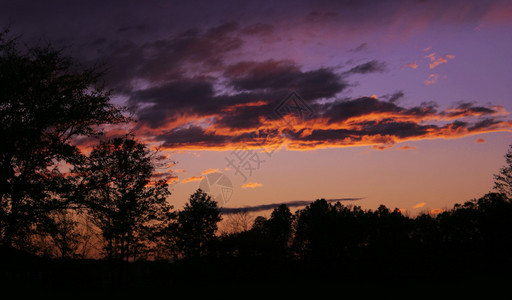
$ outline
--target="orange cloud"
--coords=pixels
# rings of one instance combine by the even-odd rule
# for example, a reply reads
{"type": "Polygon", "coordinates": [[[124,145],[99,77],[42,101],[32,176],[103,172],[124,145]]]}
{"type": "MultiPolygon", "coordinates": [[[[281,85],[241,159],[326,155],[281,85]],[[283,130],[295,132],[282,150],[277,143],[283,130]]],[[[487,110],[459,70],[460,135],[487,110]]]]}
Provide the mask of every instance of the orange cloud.
{"type": "Polygon", "coordinates": [[[413,206],[414,209],[419,208],[420,208],[426,205],[426,203],[424,202],[420,202],[422,203],[419,203],[413,206]]]}
{"type": "Polygon", "coordinates": [[[209,168],[209,169],[203,171],[202,174],[202,175],[206,175],[212,173],[220,173],[222,172],[218,169],[209,168]]]}
{"type": "Polygon", "coordinates": [[[445,211],[444,209],[438,208],[439,209],[434,209],[430,210],[430,214],[432,214],[436,215],[441,213],[445,211]]]}
{"type": "MultiPolygon", "coordinates": [[[[428,103],[409,108],[400,105],[396,103],[367,97],[329,104],[320,108],[316,117],[306,120],[289,115],[281,119],[264,116],[259,116],[247,126],[239,127],[230,127],[219,121],[223,116],[219,115],[200,126],[190,125],[171,129],[160,135],[156,132],[152,142],[160,142],[161,150],[177,151],[192,150],[224,151],[236,149],[254,150],[261,155],[280,149],[303,151],[316,149],[358,146],[368,146],[372,149],[381,150],[387,149],[398,143],[429,139],[452,139],[489,132],[512,131],[512,121],[502,118],[509,114],[502,106],[479,106],[472,103],[459,103],[449,108],[439,112],[435,103],[428,103]],[[486,117],[478,119],[472,117],[486,117]]],[[[432,74],[428,85],[437,80],[440,74],[432,74]]],[[[411,146],[400,146],[396,150],[413,150],[411,146]]],[[[199,152],[189,152],[189,154],[199,156],[199,152]]],[[[248,116],[244,115],[242,119],[236,122],[242,122],[248,116]]],[[[192,125],[196,122],[191,119],[192,125]]]]}
{"type": "Polygon", "coordinates": [[[374,145],[373,144],[372,149],[377,150],[384,150],[392,148],[395,145],[374,145]]]}
{"type": "Polygon", "coordinates": [[[403,145],[405,146],[401,146],[396,149],[398,150],[415,150],[416,148],[417,147],[413,146],[403,145]]]}
{"type": "Polygon", "coordinates": [[[179,180],[178,176],[174,176],[172,177],[167,180],[167,184],[172,184],[179,181],[179,180]]]}
{"type": "Polygon", "coordinates": [[[409,67],[413,69],[417,69],[419,67],[417,63],[415,62],[411,62],[413,63],[408,63],[403,66],[408,67],[409,67]]]}
{"type": "Polygon", "coordinates": [[[193,176],[182,180],[181,183],[186,183],[194,181],[199,181],[203,179],[205,177],[201,176],[193,176]]]}
{"type": "Polygon", "coordinates": [[[437,83],[440,76],[440,74],[430,74],[429,76],[424,82],[425,85],[429,86],[433,84],[437,83]]]}
{"type": "Polygon", "coordinates": [[[486,143],[486,140],[483,138],[479,138],[474,142],[477,143],[486,143]]]}
{"type": "Polygon", "coordinates": [[[440,57],[436,57],[436,53],[432,53],[424,57],[431,59],[429,60],[432,62],[429,64],[429,68],[432,69],[433,69],[441,64],[449,62],[447,61],[455,58],[455,55],[449,54],[444,55],[440,57]]]}
{"type": "Polygon", "coordinates": [[[246,107],[252,107],[263,106],[267,104],[267,102],[262,100],[259,100],[259,101],[244,103],[235,104],[231,106],[225,108],[221,110],[223,113],[227,113],[234,112],[238,109],[246,107]]]}
{"type": "Polygon", "coordinates": [[[254,188],[263,186],[263,184],[254,182],[250,182],[241,186],[243,188],[254,188]]]}

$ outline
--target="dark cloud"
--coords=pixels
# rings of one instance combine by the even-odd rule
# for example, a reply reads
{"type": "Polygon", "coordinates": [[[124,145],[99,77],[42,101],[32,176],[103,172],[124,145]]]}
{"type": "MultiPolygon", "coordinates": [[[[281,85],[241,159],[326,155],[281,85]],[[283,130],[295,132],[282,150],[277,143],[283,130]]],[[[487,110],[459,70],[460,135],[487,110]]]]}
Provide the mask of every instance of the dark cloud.
{"type": "Polygon", "coordinates": [[[158,139],[165,142],[161,145],[166,148],[186,148],[191,145],[195,146],[200,145],[204,145],[205,147],[224,146],[227,140],[229,142],[229,137],[221,135],[217,135],[212,132],[207,134],[206,130],[198,126],[190,126],[185,128],[181,127],[169,130],[167,133],[159,135],[158,139]]]}
{"type": "Polygon", "coordinates": [[[423,125],[413,122],[401,122],[389,119],[371,125],[366,127],[361,133],[365,136],[391,136],[396,137],[401,139],[408,138],[412,138],[420,136],[424,136],[429,130],[437,128],[435,125],[423,125]]]}
{"type": "Polygon", "coordinates": [[[448,116],[451,117],[462,117],[470,115],[476,116],[483,115],[491,115],[497,113],[495,109],[487,107],[479,106],[475,106],[474,103],[459,103],[458,105],[454,107],[443,112],[443,114],[448,116]]]}
{"type": "Polygon", "coordinates": [[[478,1],[445,1],[439,0],[421,1],[411,4],[409,0],[386,1],[363,0],[357,1],[350,0],[328,1],[306,0],[297,1],[292,4],[287,2],[271,0],[245,1],[243,3],[230,0],[220,0],[213,2],[205,0],[172,2],[125,0],[104,1],[100,0],[81,0],[71,1],[51,0],[35,2],[31,0],[4,1],[0,13],[0,19],[9,20],[32,29],[33,33],[44,32],[53,32],[63,35],[83,34],[83,30],[78,30],[89,24],[88,31],[97,33],[111,29],[116,29],[141,24],[162,30],[177,29],[178,31],[195,26],[204,27],[219,23],[228,18],[237,22],[245,21],[247,24],[275,22],[284,19],[289,22],[301,22],[305,20],[317,23],[337,21],[352,28],[365,24],[370,24],[376,27],[396,22],[397,13],[402,12],[401,17],[407,22],[414,18],[423,20],[430,16],[436,16],[436,20],[445,23],[463,23],[479,21],[500,0],[478,1]],[[464,10],[459,9],[464,3],[464,10]]]}
{"type": "Polygon", "coordinates": [[[254,23],[256,24],[249,25],[243,28],[242,33],[248,35],[253,35],[266,36],[270,35],[274,32],[275,28],[274,25],[268,24],[258,23],[254,23]]]}
{"type": "Polygon", "coordinates": [[[400,99],[404,97],[405,93],[404,95],[403,91],[399,91],[389,95],[384,95],[383,98],[384,99],[392,103],[399,101],[400,99]]]}
{"type": "MultiPolygon", "coordinates": [[[[167,148],[197,147],[230,147],[235,143],[248,143],[251,137],[270,131],[273,138],[286,139],[289,146],[299,145],[305,148],[316,146],[392,143],[398,140],[438,137],[450,137],[510,127],[510,123],[500,118],[501,108],[462,103],[440,112],[436,103],[430,102],[408,108],[398,103],[405,96],[402,91],[382,96],[382,100],[366,97],[352,99],[342,98],[352,76],[361,76],[387,71],[386,62],[371,59],[342,73],[323,65],[305,69],[298,61],[273,59],[261,61],[247,61],[246,42],[257,40],[274,40],[281,27],[298,28],[300,33],[315,35],[317,28],[370,31],[392,24],[397,29],[400,22],[413,24],[415,20],[462,23],[477,21],[492,8],[494,1],[467,1],[461,14],[459,1],[447,3],[437,0],[405,5],[405,0],[397,1],[299,1],[291,5],[285,2],[263,0],[251,2],[217,1],[214,6],[208,1],[174,3],[129,1],[74,1],[68,4],[62,1],[38,1],[19,0],[1,6],[0,19],[13,21],[16,28],[15,34],[22,33],[31,38],[47,37],[59,46],[64,46],[85,65],[104,63],[108,66],[106,84],[128,99],[128,104],[139,118],[139,130],[146,130],[167,148]],[[297,92],[315,113],[314,123],[277,126],[274,109],[292,91],[297,92]]],[[[368,48],[367,43],[362,43],[350,51],[361,52],[368,48]]]]}
{"type": "Polygon", "coordinates": [[[186,79],[170,82],[164,85],[137,91],[132,93],[129,102],[131,108],[136,114],[142,125],[146,125],[152,128],[156,128],[175,121],[181,117],[193,116],[195,118],[207,116],[214,116],[216,126],[234,129],[258,128],[261,124],[261,118],[270,118],[273,114],[273,110],[277,103],[286,96],[287,91],[280,91],[269,94],[257,91],[240,93],[232,95],[216,95],[212,82],[204,79],[186,79]]]}
{"type": "Polygon", "coordinates": [[[353,145],[368,139],[376,144],[380,143],[384,144],[393,143],[397,139],[405,139],[423,136],[433,129],[440,129],[433,125],[422,125],[412,122],[401,122],[387,119],[380,121],[368,121],[355,124],[357,128],[351,129],[315,129],[308,135],[303,136],[302,132],[287,132],[289,137],[298,142],[316,142],[327,145],[336,145],[340,146],[347,145],[353,145]]]}
{"type": "Polygon", "coordinates": [[[315,129],[308,135],[302,136],[303,131],[299,131],[295,132],[287,130],[286,135],[293,140],[298,141],[307,141],[323,143],[327,143],[335,145],[342,141],[349,141],[349,143],[357,142],[361,140],[362,136],[357,133],[359,132],[355,130],[343,129],[315,129]]]}
{"type": "MultiPolygon", "coordinates": [[[[287,205],[289,208],[304,207],[310,204],[315,201],[301,200],[297,200],[299,201],[294,201],[278,203],[266,204],[254,206],[248,206],[236,208],[226,207],[222,207],[221,210],[222,213],[227,214],[237,213],[241,211],[254,212],[258,212],[275,209],[276,208],[283,204],[287,205]]],[[[365,199],[363,198],[341,198],[337,199],[324,199],[326,202],[331,203],[347,201],[355,201],[365,199]]]]}
{"type": "Polygon", "coordinates": [[[163,143],[164,148],[232,148],[241,143],[251,146],[286,142],[290,149],[303,149],[332,146],[369,145],[392,145],[398,142],[425,138],[458,137],[472,133],[499,130],[508,126],[507,121],[492,117],[481,119],[483,113],[491,116],[495,110],[487,110],[468,105],[458,105],[459,114],[465,117],[456,119],[444,112],[437,113],[435,102],[428,102],[412,108],[402,107],[396,103],[369,97],[346,100],[337,100],[324,104],[315,103],[310,106],[317,112],[311,123],[298,123],[293,126],[281,122],[276,116],[274,110],[280,99],[272,93],[267,94],[258,90],[231,95],[215,95],[209,82],[198,81],[193,83],[178,83],[185,86],[170,85],[141,91],[137,94],[144,102],[154,104],[139,110],[139,118],[150,127],[157,129],[182,118],[192,118],[184,124],[164,133],[155,133],[155,140],[163,143]],[[208,116],[208,123],[201,127],[194,125],[200,116],[208,116]],[[475,121],[465,118],[474,116],[480,118],[475,121]],[[270,137],[269,141],[261,142],[266,136],[270,137]],[[216,131],[222,129],[221,134],[216,131]]]}
{"type": "Polygon", "coordinates": [[[434,102],[423,102],[418,106],[417,106],[410,108],[404,110],[402,114],[412,116],[419,117],[433,116],[438,113],[437,112],[438,104],[434,102]]]}
{"type": "Polygon", "coordinates": [[[366,115],[372,113],[386,113],[399,112],[403,109],[393,103],[381,101],[370,97],[363,97],[361,98],[345,101],[338,101],[327,105],[322,109],[324,110],[323,117],[328,118],[328,123],[337,123],[354,117],[366,115]]]}
{"type": "Polygon", "coordinates": [[[485,118],[485,119],[479,121],[474,124],[473,126],[469,127],[468,128],[469,131],[478,131],[476,132],[483,130],[491,130],[496,128],[496,125],[498,125],[502,122],[499,120],[489,118],[485,118]]]}
{"type": "Polygon", "coordinates": [[[386,63],[380,61],[374,60],[361,64],[356,66],[345,72],[344,73],[345,75],[352,74],[366,74],[371,73],[382,72],[386,71],[386,63]]]}
{"type": "Polygon", "coordinates": [[[272,105],[265,105],[263,106],[251,106],[239,107],[227,113],[220,113],[218,121],[217,120],[216,125],[223,127],[235,129],[256,129],[262,125],[261,121],[261,117],[271,116],[272,112],[272,105]]]}
{"type": "MultiPolygon", "coordinates": [[[[217,71],[223,68],[225,58],[227,54],[240,48],[244,44],[238,35],[240,27],[237,23],[229,22],[202,30],[193,28],[165,37],[138,43],[132,40],[116,38],[112,39],[101,38],[93,43],[96,51],[95,55],[85,60],[89,60],[88,64],[94,64],[98,62],[104,63],[108,66],[107,79],[107,84],[112,87],[119,93],[129,94],[137,80],[155,83],[164,82],[194,76],[206,75],[210,72],[217,71]]],[[[133,27],[122,27],[123,31],[136,29],[140,31],[144,28],[140,25],[133,27]]]]}
{"type": "Polygon", "coordinates": [[[138,24],[140,25],[132,26],[125,26],[121,27],[116,31],[120,33],[132,31],[142,31],[146,29],[146,26],[143,24],[138,24]]]}
{"type": "Polygon", "coordinates": [[[368,45],[365,41],[364,43],[362,43],[358,46],[352,49],[350,49],[350,52],[360,52],[365,50],[368,49],[368,45]]]}
{"type": "Polygon", "coordinates": [[[144,124],[154,128],[164,125],[170,121],[175,120],[178,116],[199,114],[202,115],[208,112],[213,113],[212,108],[214,105],[212,99],[214,92],[212,83],[204,80],[182,80],[171,82],[165,85],[132,92],[129,101],[130,106],[136,113],[140,121],[144,124]]]}
{"type": "Polygon", "coordinates": [[[235,89],[240,91],[245,90],[249,91],[256,90],[269,90],[273,91],[280,90],[295,90],[302,95],[303,98],[310,101],[320,98],[329,98],[344,90],[348,85],[342,80],[341,76],[337,74],[330,68],[321,68],[309,71],[303,72],[295,62],[287,60],[275,61],[277,60],[268,60],[263,62],[245,61],[229,66],[223,74],[229,78],[231,86],[235,89]]]}
{"type": "Polygon", "coordinates": [[[332,21],[336,20],[339,16],[339,13],[338,13],[334,11],[322,12],[314,11],[309,13],[306,17],[306,22],[315,23],[320,23],[332,21]]]}
{"type": "Polygon", "coordinates": [[[224,73],[225,76],[231,79],[230,83],[236,90],[247,90],[264,89],[268,88],[273,89],[280,89],[290,87],[302,73],[297,65],[293,61],[285,60],[278,61],[274,60],[268,60],[263,62],[249,61],[244,61],[227,67],[224,73]]]}
{"type": "Polygon", "coordinates": [[[141,51],[144,55],[144,61],[141,63],[139,71],[144,77],[149,79],[164,80],[168,70],[173,70],[188,66],[190,64],[200,64],[203,72],[223,66],[223,59],[227,53],[239,48],[242,44],[242,40],[233,34],[239,26],[234,23],[227,23],[211,28],[205,31],[194,29],[187,30],[179,35],[168,39],[160,39],[143,45],[141,51]]]}
{"type": "Polygon", "coordinates": [[[94,40],[91,44],[94,46],[99,46],[104,44],[108,41],[107,40],[106,38],[98,38],[94,40]]]}

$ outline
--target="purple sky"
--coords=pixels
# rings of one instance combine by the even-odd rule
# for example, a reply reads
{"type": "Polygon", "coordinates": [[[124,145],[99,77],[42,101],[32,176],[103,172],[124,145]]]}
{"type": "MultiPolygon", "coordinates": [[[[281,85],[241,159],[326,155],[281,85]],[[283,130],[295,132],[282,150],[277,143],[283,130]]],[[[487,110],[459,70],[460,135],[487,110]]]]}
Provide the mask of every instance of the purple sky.
{"type": "Polygon", "coordinates": [[[481,196],[492,188],[492,176],[504,162],[503,156],[512,140],[510,110],[512,55],[512,1],[398,1],[214,1],[188,1],[183,4],[170,1],[23,1],[1,1],[0,18],[11,25],[11,31],[32,42],[52,41],[84,64],[105,63],[109,70],[105,83],[115,91],[114,101],[128,105],[139,119],[136,129],[141,139],[161,146],[178,164],[173,167],[176,176],[170,201],[180,208],[210,169],[222,172],[232,181],[233,192],[226,206],[236,207],[321,198],[365,197],[356,204],[373,209],[380,203],[414,213],[422,211],[450,208],[454,203],[481,196]],[[305,120],[292,113],[276,118],[276,108],[294,90],[313,115],[305,120]],[[253,165],[259,156],[259,167],[244,176],[228,163],[235,154],[251,155],[253,165]],[[266,146],[277,147],[271,156],[264,157],[257,144],[263,140],[266,146]]]}

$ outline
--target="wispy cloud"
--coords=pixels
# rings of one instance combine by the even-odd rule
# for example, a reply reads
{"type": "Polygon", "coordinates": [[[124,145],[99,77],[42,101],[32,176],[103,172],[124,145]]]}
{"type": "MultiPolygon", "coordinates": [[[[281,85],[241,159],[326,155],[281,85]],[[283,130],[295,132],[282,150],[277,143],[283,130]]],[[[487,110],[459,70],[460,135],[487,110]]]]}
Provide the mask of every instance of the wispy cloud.
{"type": "Polygon", "coordinates": [[[382,72],[386,71],[386,63],[380,61],[374,60],[361,64],[356,66],[345,72],[343,73],[346,74],[364,74],[371,73],[382,72]]]}
{"type": "Polygon", "coordinates": [[[423,207],[427,204],[424,202],[420,202],[422,203],[419,203],[413,206],[414,209],[423,207]]]}
{"type": "Polygon", "coordinates": [[[243,188],[253,188],[262,187],[263,185],[263,184],[255,182],[250,182],[241,186],[243,188]]]}
{"type": "Polygon", "coordinates": [[[411,62],[413,63],[407,63],[403,66],[408,67],[414,69],[416,69],[420,66],[415,62],[411,62]]]}
{"type": "Polygon", "coordinates": [[[424,81],[424,84],[427,86],[433,85],[433,84],[437,83],[439,78],[440,78],[440,74],[438,74],[432,73],[434,74],[429,74],[428,78],[424,81]]]}
{"type": "Polygon", "coordinates": [[[178,182],[179,182],[179,177],[175,176],[171,177],[167,180],[166,184],[167,183],[168,184],[172,184],[178,182]]]}
{"type": "Polygon", "coordinates": [[[438,208],[436,209],[429,210],[431,211],[428,213],[436,215],[441,213],[445,211],[444,209],[438,208]]]}
{"type": "MultiPolygon", "coordinates": [[[[306,206],[314,202],[310,200],[296,200],[298,201],[283,202],[279,203],[265,204],[253,206],[237,207],[238,208],[228,207],[222,207],[220,211],[226,214],[235,213],[240,211],[257,212],[274,209],[283,204],[286,204],[289,208],[300,207],[306,206]]],[[[340,198],[336,199],[326,199],[327,202],[331,203],[347,201],[355,201],[365,199],[363,198],[340,198]]]]}
{"type": "Polygon", "coordinates": [[[368,45],[365,41],[364,43],[362,43],[356,47],[352,49],[348,50],[351,52],[360,52],[368,49],[368,45]]]}
{"type": "Polygon", "coordinates": [[[209,168],[209,169],[204,170],[202,173],[202,175],[206,175],[212,173],[220,173],[222,172],[218,169],[209,168]]]}
{"type": "Polygon", "coordinates": [[[195,181],[199,181],[203,179],[205,177],[201,176],[193,176],[182,180],[181,183],[186,183],[195,181]]]}
{"type": "Polygon", "coordinates": [[[400,146],[395,149],[399,150],[414,150],[418,147],[414,146],[404,145],[405,146],[400,146]]]}
{"type": "Polygon", "coordinates": [[[479,138],[475,140],[475,143],[486,143],[486,140],[483,138],[479,138]]]}
{"type": "Polygon", "coordinates": [[[441,56],[436,56],[436,53],[432,53],[424,57],[430,59],[429,69],[433,69],[435,68],[441,64],[448,63],[448,60],[454,59],[455,57],[456,56],[452,54],[448,54],[441,56]]]}
{"type": "Polygon", "coordinates": [[[395,145],[390,144],[392,145],[381,144],[383,145],[374,145],[373,144],[372,149],[377,150],[384,150],[392,148],[395,145]]]}

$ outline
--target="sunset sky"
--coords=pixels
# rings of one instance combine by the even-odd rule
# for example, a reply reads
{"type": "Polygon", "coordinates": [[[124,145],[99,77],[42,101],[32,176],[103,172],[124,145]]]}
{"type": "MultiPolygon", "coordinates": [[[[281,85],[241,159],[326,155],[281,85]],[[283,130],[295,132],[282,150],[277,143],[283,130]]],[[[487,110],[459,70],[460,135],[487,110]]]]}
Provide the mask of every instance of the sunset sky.
{"type": "Polygon", "coordinates": [[[382,204],[414,214],[450,208],[455,204],[479,197],[492,189],[494,175],[505,162],[503,157],[512,141],[512,28],[512,1],[274,1],[59,1],[1,1],[0,20],[25,41],[42,44],[50,41],[85,65],[104,64],[107,68],[106,85],[114,91],[113,101],[128,106],[138,120],[134,128],[140,140],[159,146],[176,164],[159,172],[173,174],[170,201],[179,209],[207,176],[212,179],[226,178],[234,186],[225,207],[242,207],[303,200],[357,198],[349,203],[373,209],[382,204]]]}

